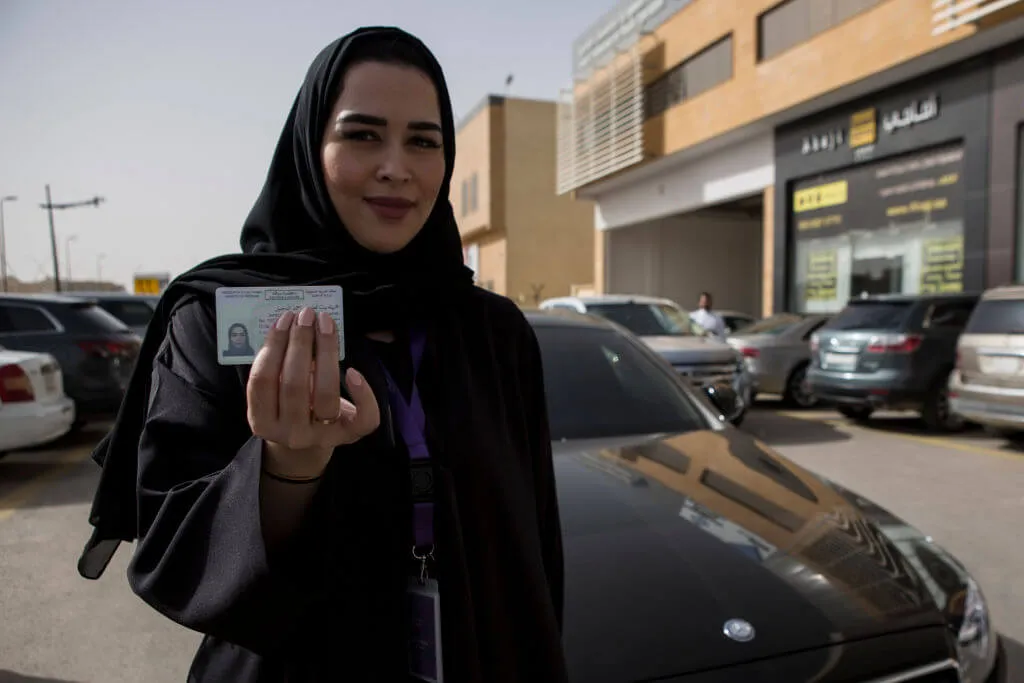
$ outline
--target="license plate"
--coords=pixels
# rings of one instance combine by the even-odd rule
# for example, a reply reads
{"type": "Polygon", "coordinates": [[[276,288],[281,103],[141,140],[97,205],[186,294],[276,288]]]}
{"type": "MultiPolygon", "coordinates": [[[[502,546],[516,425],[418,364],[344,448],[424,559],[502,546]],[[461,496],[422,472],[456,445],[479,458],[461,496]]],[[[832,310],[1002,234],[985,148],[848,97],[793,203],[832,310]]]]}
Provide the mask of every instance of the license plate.
{"type": "Polygon", "coordinates": [[[856,367],[858,355],[854,354],[830,353],[825,353],[823,360],[823,367],[828,369],[845,370],[852,370],[856,367]]]}
{"type": "Polygon", "coordinates": [[[1017,374],[1019,367],[1019,359],[1014,357],[1000,356],[982,356],[979,358],[981,371],[986,374],[1007,375],[1017,374]]]}

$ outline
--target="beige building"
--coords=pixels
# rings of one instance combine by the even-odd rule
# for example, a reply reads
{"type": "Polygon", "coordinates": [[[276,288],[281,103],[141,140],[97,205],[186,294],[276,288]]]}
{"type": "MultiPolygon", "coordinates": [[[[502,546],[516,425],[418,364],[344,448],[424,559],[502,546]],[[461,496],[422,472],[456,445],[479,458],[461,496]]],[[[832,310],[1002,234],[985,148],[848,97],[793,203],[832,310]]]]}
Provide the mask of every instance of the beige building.
{"type": "Polygon", "coordinates": [[[452,181],[450,198],[457,218],[468,265],[476,270],[478,283],[529,308],[545,298],[564,295],[581,288],[589,288],[593,282],[594,214],[593,205],[556,192],[556,103],[489,95],[462,120],[456,132],[457,160],[452,181]]]}

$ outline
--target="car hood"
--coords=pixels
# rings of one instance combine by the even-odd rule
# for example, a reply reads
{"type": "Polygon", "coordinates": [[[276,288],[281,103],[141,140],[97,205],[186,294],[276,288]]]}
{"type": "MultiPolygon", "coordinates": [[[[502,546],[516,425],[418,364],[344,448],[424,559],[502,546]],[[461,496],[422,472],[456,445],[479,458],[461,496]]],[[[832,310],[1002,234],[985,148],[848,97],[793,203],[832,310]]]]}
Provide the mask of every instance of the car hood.
{"type": "Polygon", "coordinates": [[[735,429],[697,431],[675,436],[643,436],[612,440],[559,442],[554,445],[566,567],[565,642],[572,680],[593,683],[649,680],[731,665],[921,626],[946,624],[945,608],[964,587],[966,572],[948,553],[886,511],[787,460],[757,440],[735,429]],[[725,636],[725,623],[739,618],[753,625],[755,638],[739,643],[725,636]]]}
{"type": "Polygon", "coordinates": [[[773,335],[765,334],[753,334],[749,335],[739,334],[729,336],[727,341],[731,347],[739,349],[745,347],[760,347],[771,346],[777,344],[779,338],[773,335]]]}
{"type": "Polygon", "coordinates": [[[640,338],[647,346],[673,363],[736,363],[736,355],[733,349],[722,340],[711,338],[687,336],[646,336],[640,338]]]}

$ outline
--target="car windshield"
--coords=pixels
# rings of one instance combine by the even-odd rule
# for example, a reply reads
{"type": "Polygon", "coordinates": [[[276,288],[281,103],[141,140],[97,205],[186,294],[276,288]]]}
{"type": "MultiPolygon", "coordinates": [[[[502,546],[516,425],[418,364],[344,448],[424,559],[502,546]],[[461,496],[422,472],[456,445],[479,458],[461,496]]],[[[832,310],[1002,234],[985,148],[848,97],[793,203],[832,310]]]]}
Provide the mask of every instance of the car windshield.
{"type": "Polygon", "coordinates": [[[657,358],[642,350],[623,334],[614,330],[561,325],[536,327],[542,355],[549,419],[552,440],[589,439],[644,434],[677,433],[707,428],[706,420],[693,400],[686,394],[679,379],[660,365],[657,358]]]}
{"type": "Polygon", "coordinates": [[[741,329],[743,334],[757,334],[780,335],[800,323],[804,319],[800,316],[791,314],[779,314],[755,322],[741,329]]]}
{"type": "Polygon", "coordinates": [[[693,326],[686,312],[674,306],[666,304],[653,304],[630,302],[614,303],[590,304],[586,307],[589,313],[602,317],[622,326],[639,336],[694,336],[693,326]]]}
{"type": "Polygon", "coordinates": [[[897,330],[903,325],[911,309],[911,301],[868,301],[862,302],[856,301],[851,303],[830,321],[825,327],[832,330],[897,330]]]}
{"type": "Polygon", "coordinates": [[[964,332],[968,334],[1024,334],[1024,300],[983,300],[975,307],[964,332]]]}

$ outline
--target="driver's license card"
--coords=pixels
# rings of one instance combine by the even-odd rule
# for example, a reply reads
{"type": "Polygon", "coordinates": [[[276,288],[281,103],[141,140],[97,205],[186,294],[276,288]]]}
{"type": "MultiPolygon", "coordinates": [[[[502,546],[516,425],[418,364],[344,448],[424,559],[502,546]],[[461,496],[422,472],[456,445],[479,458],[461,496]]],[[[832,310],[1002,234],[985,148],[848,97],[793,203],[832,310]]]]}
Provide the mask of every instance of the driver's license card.
{"type": "Polygon", "coordinates": [[[248,365],[253,363],[255,356],[264,343],[264,336],[284,312],[291,311],[298,313],[303,307],[311,307],[316,313],[327,312],[333,319],[338,332],[339,348],[339,360],[344,359],[345,342],[344,337],[342,291],[340,286],[257,287],[221,287],[216,290],[215,303],[219,363],[223,365],[248,365]]]}

